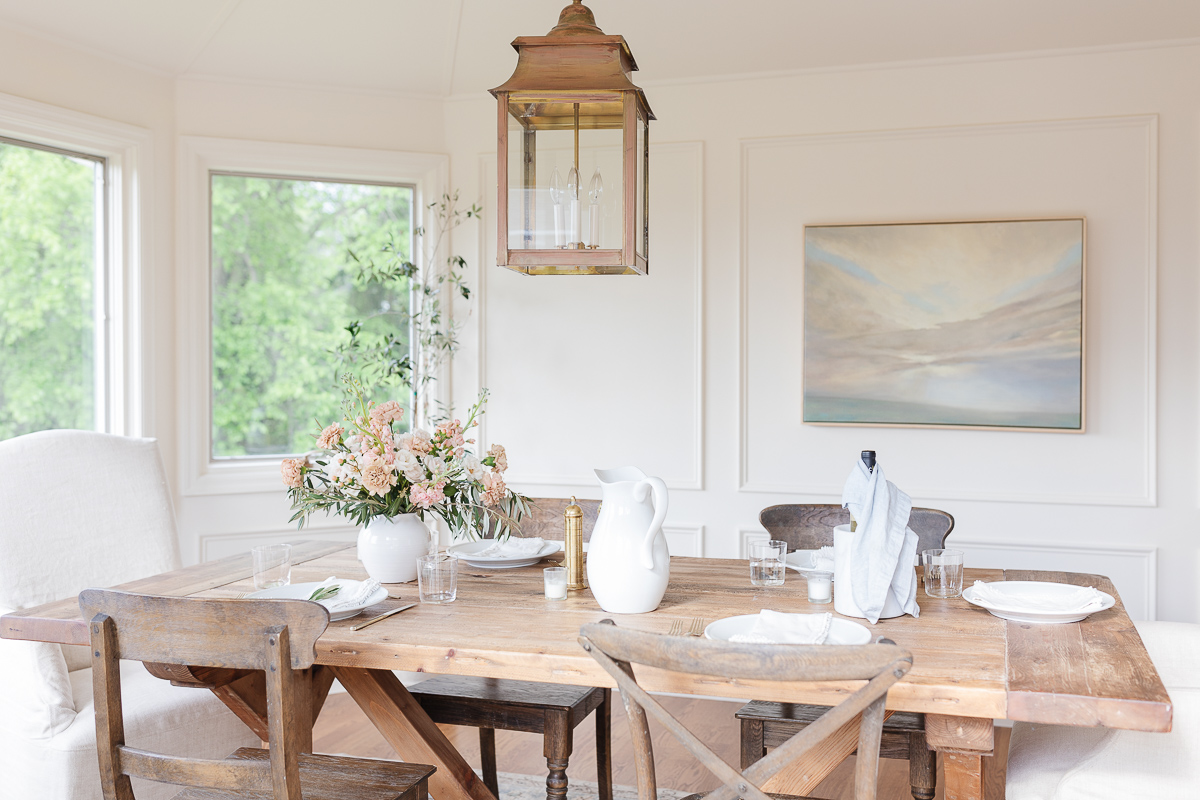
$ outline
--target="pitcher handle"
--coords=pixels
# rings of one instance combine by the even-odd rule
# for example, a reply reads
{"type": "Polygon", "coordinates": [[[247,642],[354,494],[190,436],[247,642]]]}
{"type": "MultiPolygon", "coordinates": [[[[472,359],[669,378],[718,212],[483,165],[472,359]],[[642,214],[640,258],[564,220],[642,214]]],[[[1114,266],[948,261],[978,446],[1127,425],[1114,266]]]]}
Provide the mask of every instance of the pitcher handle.
{"type": "Polygon", "coordinates": [[[652,490],[654,515],[643,542],[641,557],[642,564],[645,568],[650,570],[654,569],[653,547],[655,537],[660,531],[667,512],[668,504],[667,488],[664,481],[657,477],[648,477],[635,484],[633,491],[634,499],[639,502],[644,502],[652,490]]]}

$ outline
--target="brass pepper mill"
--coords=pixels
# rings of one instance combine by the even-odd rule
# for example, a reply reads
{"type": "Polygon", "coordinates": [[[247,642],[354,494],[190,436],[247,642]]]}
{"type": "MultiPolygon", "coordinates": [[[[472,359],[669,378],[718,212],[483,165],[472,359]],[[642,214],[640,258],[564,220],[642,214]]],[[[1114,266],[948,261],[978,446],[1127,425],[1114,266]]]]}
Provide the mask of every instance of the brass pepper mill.
{"type": "Polygon", "coordinates": [[[583,546],[583,512],[573,495],[570,503],[566,508],[564,513],[565,533],[564,541],[565,559],[565,565],[567,569],[567,589],[572,590],[581,590],[587,588],[585,573],[583,546]]]}

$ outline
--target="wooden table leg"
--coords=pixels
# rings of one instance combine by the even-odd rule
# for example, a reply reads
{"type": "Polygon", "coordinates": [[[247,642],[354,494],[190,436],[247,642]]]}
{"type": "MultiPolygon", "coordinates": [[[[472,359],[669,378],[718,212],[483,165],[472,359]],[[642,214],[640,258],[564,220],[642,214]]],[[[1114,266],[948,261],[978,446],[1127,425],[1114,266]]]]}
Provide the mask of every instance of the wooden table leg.
{"type": "Polygon", "coordinates": [[[383,736],[404,760],[436,766],[437,770],[430,778],[430,791],[437,800],[497,800],[491,792],[394,674],[386,670],[333,667],[336,678],[352,697],[383,736]]]}
{"type": "Polygon", "coordinates": [[[926,737],[929,747],[942,753],[945,779],[944,795],[946,800],[983,800],[982,758],[992,754],[994,747],[994,729],[993,720],[926,714],[926,737]]]}

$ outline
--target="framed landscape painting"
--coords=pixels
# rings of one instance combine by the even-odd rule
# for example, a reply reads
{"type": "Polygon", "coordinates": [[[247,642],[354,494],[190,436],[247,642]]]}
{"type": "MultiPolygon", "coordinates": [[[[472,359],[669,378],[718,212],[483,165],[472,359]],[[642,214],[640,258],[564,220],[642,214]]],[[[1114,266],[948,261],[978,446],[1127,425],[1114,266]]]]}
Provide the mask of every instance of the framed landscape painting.
{"type": "Polygon", "coordinates": [[[803,422],[816,424],[969,427],[1080,432],[1084,431],[1084,294],[1085,222],[1084,218],[999,221],[823,225],[805,226],[803,422]]]}

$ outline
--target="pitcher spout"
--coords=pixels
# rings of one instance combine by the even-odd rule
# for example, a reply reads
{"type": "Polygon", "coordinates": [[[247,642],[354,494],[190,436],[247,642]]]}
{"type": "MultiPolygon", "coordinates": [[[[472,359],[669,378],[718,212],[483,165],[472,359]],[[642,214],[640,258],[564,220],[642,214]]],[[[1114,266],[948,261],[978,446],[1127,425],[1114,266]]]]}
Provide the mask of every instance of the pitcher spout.
{"type": "Polygon", "coordinates": [[[616,468],[606,469],[595,469],[594,471],[601,484],[608,484],[631,481],[639,481],[643,480],[647,477],[643,471],[635,467],[629,466],[616,468]]]}

